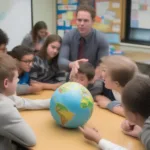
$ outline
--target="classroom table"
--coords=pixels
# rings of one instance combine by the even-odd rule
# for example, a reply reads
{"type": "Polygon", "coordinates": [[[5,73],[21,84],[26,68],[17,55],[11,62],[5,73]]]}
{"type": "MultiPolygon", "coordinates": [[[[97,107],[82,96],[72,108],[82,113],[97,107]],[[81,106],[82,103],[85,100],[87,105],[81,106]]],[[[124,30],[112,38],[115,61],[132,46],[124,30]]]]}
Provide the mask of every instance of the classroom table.
{"type": "MultiPolygon", "coordinates": [[[[84,139],[83,135],[81,133],[78,129],[66,129],[61,127],[57,125],[51,115],[49,110],[36,110],[38,111],[32,110],[34,111],[21,111],[22,116],[32,128],[37,138],[37,143],[35,147],[33,147],[33,150],[98,150],[98,149],[97,145],[92,142],[89,141],[84,139]]],[[[123,134],[121,130],[120,125],[124,118],[114,114],[106,110],[99,108],[95,105],[94,108],[93,114],[91,118],[86,125],[90,127],[94,127],[98,129],[102,137],[115,143],[125,147],[129,149],[130,150],[144,150],[144,148],[140,142],[140,141],[132,137],[123,134]]],[[[23,96],[24,97],[32,99],[45,99],[51,97],[51,96],[53,92],[51,91],[43,91],[35,95],[31,95],[23,96]]]]}

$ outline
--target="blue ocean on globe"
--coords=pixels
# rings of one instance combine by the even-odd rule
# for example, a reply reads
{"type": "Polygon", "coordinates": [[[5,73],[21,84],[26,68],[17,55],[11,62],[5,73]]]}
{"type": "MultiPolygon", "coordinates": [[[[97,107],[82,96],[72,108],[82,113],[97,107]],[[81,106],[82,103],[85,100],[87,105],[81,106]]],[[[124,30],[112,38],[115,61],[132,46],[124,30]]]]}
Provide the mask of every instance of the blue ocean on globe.
{"type": "Polygon", "coordinates": [[[56,123],[64,127],[69,128],[76,128],[85,124],[90,118],[92,114],[93,110],[93,104],[94,104],[92,96],[88,90],[85,87],[78,83],[72,82],[68,82],[60,86],[53,94],[50,103],[50,111],[56,123]]]}

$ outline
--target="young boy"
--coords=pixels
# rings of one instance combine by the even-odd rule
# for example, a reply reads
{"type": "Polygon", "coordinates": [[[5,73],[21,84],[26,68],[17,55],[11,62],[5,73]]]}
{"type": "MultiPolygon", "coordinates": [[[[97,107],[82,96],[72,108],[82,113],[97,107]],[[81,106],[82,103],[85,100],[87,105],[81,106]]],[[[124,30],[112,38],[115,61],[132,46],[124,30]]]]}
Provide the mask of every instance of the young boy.
{"type": "Polygon", "coordinates": [[[2,32],[4,31],[0,29],[0,52],[6,53],[7,49],[6,48],[7,43],[8,45],[8,38],[6,34],[4,33],[6,32],[2,32]]]}
{"type": "Polygon", "coordinates": [[[88,62],[80,62],[79,64],[79,68],[77,74],[76,72],[75,77],[74,75],[73,77],[74,73],[73,71],[75,70],[72,70],[70,76],[70,80],[76,82],[80,83],[82,85],[88,89],[91,93],[94,99],[95,99],[96,95],[97,95],[102,93],[102,80],[97,80],[95,81],[93,80],[95,75],[95,70],[93,66],[88,62]]]}
{"type": "Polygon", "coordinates": [[[16,59],[18,65],[19,79],[18,85],[17,88],[17,95],[22,95],[27,94],[36,93],[42,90],[41,86],[37,85],[39,84],[33,84],[35,85],[30,84],[30,80],[29,73],[31,69],[34,57],[33,51],[27,47],[19,45],[20,46],[13,47],[15,48],[11,49],[13,50],[7,53],[12,56],[15,60],[16,59]]]}
{"type": "Polygon", "coordinates": [[[105,64],[105,68],[103,74],[103,75],[105,86],[105,88],[110,89],[111,89],[115,98],[115,101],[112,101],[108,98],[104,96],[97,96],[96,99],[97,102],[100,107],[105,108],[119,115],[124,116],[124,112],[122,107],[121,104],[121,94],[124,87],[134,76],[138,71],[137,65],[132,61],[128,58],[124,56],[107,56],[103,61],[104,66],[105,64]]]}
{"type": "Polygon", "coordinates": [[[15,60],[8,55],[6,54],[1,53],[0,56],[0,112],[0,139],[0,148],[4,150],[13,150],[18,148],[14,145],[13,146],[13,142],[15,142],[26,147],[30,147],[35,145],[36,143],[35,135],[27,123],[23,120],[18,111],[16,107],[15,108],[15,104],[11,99],[10,101],[9,96],[13,95],[15,93],[18,80],[18,72],[15,60]]]}
{"type": "MultiPolygon", "coordinates": [[[[136,75],[132,80],[127,83],[122,92],[122,102],[124,109],[126,118],[130,121],[125,120],[122,124],[122,128],[124,133],[126,134],[140,139],[144,145],[147,150],[149,150],[150,148],[150,108],[149,110],[150,103],[150,99],[149,101],[150,95],[150,79],[144,75],[136,75]]],[[[103,139],[102,139],[97,131],[93,129],[85,127],[86,128],[80,128],[86,138],[95,142],[99,144],[100,147],[104,150],[109,148],[112,150],[116,149],[121,150],[118,146],[103,139]]]]}

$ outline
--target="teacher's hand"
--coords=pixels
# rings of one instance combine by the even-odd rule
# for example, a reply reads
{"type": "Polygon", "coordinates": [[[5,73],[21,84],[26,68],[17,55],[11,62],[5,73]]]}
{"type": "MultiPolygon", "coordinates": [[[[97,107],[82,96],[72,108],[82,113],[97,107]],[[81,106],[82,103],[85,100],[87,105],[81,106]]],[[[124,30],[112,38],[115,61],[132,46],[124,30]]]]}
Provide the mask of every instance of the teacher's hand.
{"type": "Polygon", "coordinates": [[[74,61],[69,64],[69,68],[72,70],[73,68],[75,75],[78,71],[79,67],[79,63],[82,62],[87,62],[89,60],[87,59],[82,59],[74,61]]]}

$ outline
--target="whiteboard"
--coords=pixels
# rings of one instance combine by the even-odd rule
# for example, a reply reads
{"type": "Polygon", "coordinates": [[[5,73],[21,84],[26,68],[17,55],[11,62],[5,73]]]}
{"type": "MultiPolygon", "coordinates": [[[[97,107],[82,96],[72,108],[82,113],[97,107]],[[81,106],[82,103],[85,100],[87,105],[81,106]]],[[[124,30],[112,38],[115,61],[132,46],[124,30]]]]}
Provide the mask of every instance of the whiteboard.
{"type": "Polygon", "coordinates": [[[31,31],[32,25],[32,14],[31,9],[32,5],[31,4],[31,0],[0,0],[0,28],[5,31],[9,38],[9,43],[7,47],[8,51],[13,50],[11,49],[17,45],[21,44],[22,41],[25,35],[31,31]]]}

